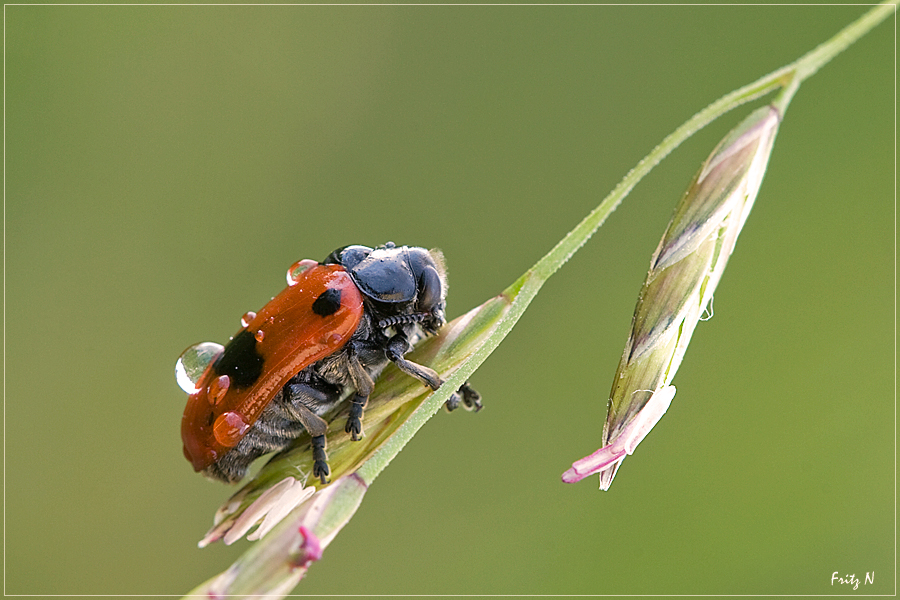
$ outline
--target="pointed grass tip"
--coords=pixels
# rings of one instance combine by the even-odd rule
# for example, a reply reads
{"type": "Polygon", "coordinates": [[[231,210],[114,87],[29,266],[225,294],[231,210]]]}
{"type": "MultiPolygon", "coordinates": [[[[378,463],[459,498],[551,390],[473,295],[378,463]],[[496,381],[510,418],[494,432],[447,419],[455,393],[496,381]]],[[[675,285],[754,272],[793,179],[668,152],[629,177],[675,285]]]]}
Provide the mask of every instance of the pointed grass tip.
{"type": "Polygon", "coordinates": [[[626,456],[633,454],[638,445],[666,412],[677,389],[670,385],[655,391],[647,403],[622,429],[620,433],[615,439],[592,454],[573,463],[572,467],[561,476],[564,483],[575,483],[594,473],[601,473],[601,489],[607,490],[616,470],[626,456]],[[603,485],[605,472],[609,474],[607,486],[603,485]]]}

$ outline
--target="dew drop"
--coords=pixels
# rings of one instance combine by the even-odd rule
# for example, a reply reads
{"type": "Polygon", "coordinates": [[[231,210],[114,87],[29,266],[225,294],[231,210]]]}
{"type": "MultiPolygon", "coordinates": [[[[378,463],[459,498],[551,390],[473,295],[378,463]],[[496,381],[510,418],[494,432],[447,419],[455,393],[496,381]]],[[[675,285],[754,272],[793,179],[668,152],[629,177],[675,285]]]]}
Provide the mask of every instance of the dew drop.
{"type": "Polygon", "coordinates": [[[208,398],[210,403],[214,405],[219,404],[220,402],[227,392],[230,386],[231,381],[228,375],[222,375],[213,380],[208,389],[208,398]]]}
{"type": "Polygon", "coordinates": [[[298,261],[289,267],[286,279],[289,286],[295,285],[299,281],[301,273],[312,267],[318,265],[317,261],[310,259],[305,259],[298,261]]]}
{"type": "Polygon", "coordinates": [[[256,341],[261,343],[264,340],[265,336],[264,330],[260,329],[255,332],[254,337],[256,341]]]}
{"type": "Polygon", "coordinates": [[[198,389],[197,384],[201,379],[209,364],[215,360],[223,353],[224,349],[222,345],[211,342],[203,342],[187,348],[177,360],[175,368],[176,380],[179,386],[188,394],[196,393],[198,389]]]}
{"type": "Polygon", "coordinates": [[[256,313],[252,311],[248,311],[242,316],[241,321],[242,327],[246,328],[252,320],[256,318],[256,313]]]}
{"type": "Polygon", "coordinates": [[[225,412],[216,419],[213,428],[213,432],[216,439],[221,445],[230,448],[236,445],[250,427],[237,412],[225,412]]]}

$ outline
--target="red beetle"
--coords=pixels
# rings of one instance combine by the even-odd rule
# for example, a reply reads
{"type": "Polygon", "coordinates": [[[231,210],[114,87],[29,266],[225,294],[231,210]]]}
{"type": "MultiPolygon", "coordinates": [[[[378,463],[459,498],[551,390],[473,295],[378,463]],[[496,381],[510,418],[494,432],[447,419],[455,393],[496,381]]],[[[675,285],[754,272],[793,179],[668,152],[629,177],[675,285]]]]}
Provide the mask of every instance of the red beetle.
{"type": "MultiPolygon", "coordinates": [[[[288,286],[257,313],[247,313],[242,320],[243,327],[226,346],[206,342],[187,349],[175,366],[178,383],[190,394],[182,421],[182,435],[185,455],[198,472],[230,483],[243,478],[251,462],[263,454],[284,449],[305,430],[311,435],[314,460],[313,474],[324,484],[330,472],[325,451],[326,414],[344,402],[351,403],[345,430],[356,440],[361,438],[363,410],[378,374],[390,360],[403,371],[436,390],[443,382],[435,371],[403,358],[421,336],[435,333],[445,322],[444,311],[447,285],[441,252],[386,243],[383,247],[348,246],[334,251],[322,264],[308,259],[294,264],[288,271],[288,286]]],[[[461,400],[468,409],[481,409],[479,395],[466,384],[446,404],[451,411],[461,400]]]]}

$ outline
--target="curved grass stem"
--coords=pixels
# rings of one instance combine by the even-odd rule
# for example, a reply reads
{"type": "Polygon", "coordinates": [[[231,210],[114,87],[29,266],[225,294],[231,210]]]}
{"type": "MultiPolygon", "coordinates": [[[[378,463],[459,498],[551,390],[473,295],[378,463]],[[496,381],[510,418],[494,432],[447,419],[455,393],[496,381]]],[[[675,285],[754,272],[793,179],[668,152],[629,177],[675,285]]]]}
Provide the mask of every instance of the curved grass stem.
{"type": "MultiPolygon", "coordinates": [[[[401,448],[424,423],[477,368],[508,334],[547,279],[561,267],[593,235],[636,185],[666,156],[695,133],[716,119],[736,108],[777,90],[783,90],[773,103],[782,115],[802,81],[813,75],[824,65],[896,11],[898,0],[889,0],[873,8],[830,39],[792,63],[768,74],[751,83],[725,95],[697,113],[668,136],[637,164],[604,199],[601,203],[531,268],[503,292],[512,302],[509,311],[497,324],[495,330],[472,356],[427,403],[428,407],[414,425],[403,431],[404,439],[398,441],[401,448]]],[[[365,465],[359,470],[370,483],[390,460],[380,455],[371,466],[365,465]]]]}
{"type": "MultiPolygon", "coordinates": [[[[497,297],[470,313],[443,348],[438,344],[431,344],[435,354],[428,356],[428,346],[415,350],[431,358],[442,356],[449,370],[445,385],[424,400],[399,400],[416,382],[404,384],[381,377],[383,436],[371,435],[371,446],[348,444],[342,476],[332,486],[316,492],[312,501],[297,507],[258,542],[229,569],[191,592],[205,597],[230,594],[244,596],[265,593],[281,598],[292,589],[309,565],[352,516],[368,486],[426,422],[487,358],[513,327],[545,282],[589,239],[640,180],[681,143],[715,119],[737,107],[775,91],[782,90],[772,103],[782,115],[802,82],[895,11],[899,0],[892,0],[876,6],[821,45],[794,62],[718,99],[685,122],[642,159],[602,201],[602,202],[541,259],[497,297]]],[[[299,478],[308,468],[301,460],[309,460],[308,451],[298,463],[289,453],[274,459],[219,512],[217,525],[205,541],[220,540],[245,509],[264,498],[265,491],[279,485],[277,491],[295,501],[307,494],[299,478]]],[[[627,454],[647,431],[647,423],[639,427],[624,440],[622,450],[627,454]]],[[[671,397],[662,397],[657,412],[660,416],[671,397]]]]}

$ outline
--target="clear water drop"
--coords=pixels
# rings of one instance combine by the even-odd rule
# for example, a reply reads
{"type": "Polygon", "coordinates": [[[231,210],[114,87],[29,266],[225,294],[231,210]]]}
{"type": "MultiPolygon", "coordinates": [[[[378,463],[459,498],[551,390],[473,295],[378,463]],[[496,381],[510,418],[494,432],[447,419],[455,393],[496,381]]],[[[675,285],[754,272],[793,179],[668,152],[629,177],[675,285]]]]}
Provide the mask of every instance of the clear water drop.
{"type": "Polygon", "coordinates": [[[220,444],[228,448],[234,447],[240,440],[249,428],[249,424],[245,422],[241,415],[235,412],[225,412],[216,419],[213,428],[213,432],[216,439],[220,444]]]}
{"type": "Polygon", "coordinates": [[[252,320],[256,318],[256,313],[252,311],[248,311],[243,315],[241,319],[241,323],[242,327],[246,328],[252,320]]]}
{"type": "Polygon", "coordinates": [[[265,335],[264,330],[260,329],[255,332],[254,336],[257,342],[263,342],[265,335]]]}
{"type": "Polygon", "coordinates": [[[208,365],[220,356],[224,350],[224,346],[211,342],[203,342],[191,346],[185,350],[176,362],[175,371],[177,384],[187,393],[193,394],[200,390],[197,386],[208,365]]]}
{"type": "Polygon", "coordinates": [[[231,381],[228,375],[221,375],[213,380],[208,389],[208,399],[211,404],[215,405],[219,403],[228,391],[231,381]]]}
{"type": "Polygon", "coordinates": [[[302,273],[312,267],[318,265],[317,261],[310,259],[305,259],[298,261],[289,267],[286,279],[289,286],[295,285],[299,280],[302,273]]]}

